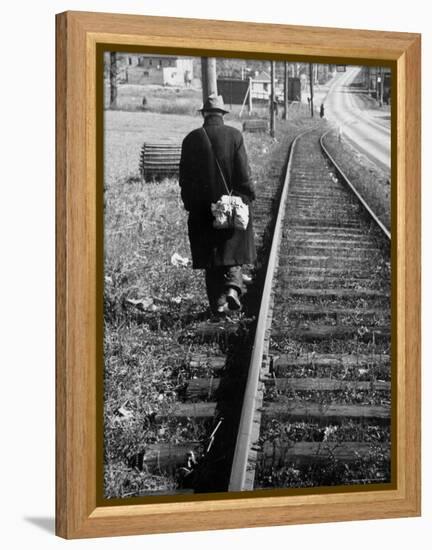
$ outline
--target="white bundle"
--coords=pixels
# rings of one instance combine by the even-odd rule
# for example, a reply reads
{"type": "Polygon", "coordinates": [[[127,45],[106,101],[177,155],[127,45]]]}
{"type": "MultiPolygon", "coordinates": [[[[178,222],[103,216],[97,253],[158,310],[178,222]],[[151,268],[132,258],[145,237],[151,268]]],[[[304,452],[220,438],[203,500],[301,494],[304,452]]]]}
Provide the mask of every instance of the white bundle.
{"type": "Polygon", "coordinates": [[[240,197],[236,197],[232,196],[231,198],[235,213],[234,218],[234,223],[235,227],[242,230],[246,230],[249,220],[249,209],[247,205],[243,201],[240,197]]]}
{"type": "Polygon", "coordinates": [[[214,218],[213,226],[219,229],[230,228],[234,227],[238,229],[245,230],[247,227],[249,219],[249,210],[247,206],[240,197],[229,195],[223,195],[217,202],[211,204],[211,211],[215,219],[214,218]]]}
{"type": "Polygon", "coordinates": [[[220,229],[232,227],[232,223],[231,221],[233,212],[233,208],[230,195],[224,195],[215,203],[211,203],[211,211],[215,219],[214,218],[213,226],[220,229]]]}

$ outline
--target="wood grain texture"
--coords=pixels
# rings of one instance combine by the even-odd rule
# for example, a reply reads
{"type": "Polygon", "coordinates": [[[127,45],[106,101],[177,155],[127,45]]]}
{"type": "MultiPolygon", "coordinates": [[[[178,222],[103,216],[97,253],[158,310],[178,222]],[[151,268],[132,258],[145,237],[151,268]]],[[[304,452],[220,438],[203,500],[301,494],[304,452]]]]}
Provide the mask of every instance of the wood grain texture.
{"type": "Polygon", "coordinates": [[[66,97],[67,82],[66,59],[66,19],[62,17],[56,19],[56,34],[57,38],[56,51],[56,533],[67,533],[67,460],[68,448],[65,436],[67,432],[66,421],[67,416],[66,405],[67,400],[66,395],[66,354],[66,257],[67,252],[66,239],[66,170],[67,166],[66,143],[67,114],[66,97]]]}
{"type": "Polygon", "coordinates": [[[414,34],[334,29],[90,13],[68,12],[57,16],[57,71],[56,90],[57,104],[56,221],[57,282],[56,415],[56,531],[59,536],[71,538],[259,526],[375,518],[414,516],[420,514],[420,36],[414,34]],[[397,234],[392,252],[398,254],[393,265],[397,272],[397,295],[393,296],[393,310],[396,314],[397,348],[393,350],[397,376],[397,483],[394,489],[316,494],[295,493],[278,496],[227,495],[220,499],[210,495],[207,500],[179,499],[175,502],[112,506],[97,506],[96,489],[96,378],[97,336],[101,332],[97,324],[96,279],[97,251],[96,170],[96,46],[100,43],[117,44],[119,49],[124,46],[182,49],[230,55],[235,52],[246,56],[277,55],[291,58],[303,56],[324,62],[327,57],[394,63],[397,68],[397,125],[391,135],[397,145],[397,201],[394,211],[397,234]]]}
{"type": "Polygon", "coordinates": [[[406,125],[405,130],[406,216],[403,224],[406,238],[406,253],[403,259],[405,265],[406,287],[405,318],[406,327],[405,340],[406,363],[405,384],[406,413],[405,418],[407,429],[405,444],[401,458],[407,466],[407,498],[419,512],[421,505],[420,478],[421,474],[420,460],[421,434],[421,376],[420,365],[421,319],[421,213],[421,108],[421,44],[420,38],[410,45],[405,55],[407,90],[405,96],[405,113],[406,125]]]}
{"type": "Polygon", "coordinates": [[[397,60],[415,38],[416,34],[362,30],[268,24],[247,23],[217,20],[207,20],[83,12],[68,12],[69,17],[79,22],[85,31],[98,34],[100,41],[112,43],[177,47],[244,52],[279,53],[286,55],[331,56],[357,57],[375,59],[397,60]]]}

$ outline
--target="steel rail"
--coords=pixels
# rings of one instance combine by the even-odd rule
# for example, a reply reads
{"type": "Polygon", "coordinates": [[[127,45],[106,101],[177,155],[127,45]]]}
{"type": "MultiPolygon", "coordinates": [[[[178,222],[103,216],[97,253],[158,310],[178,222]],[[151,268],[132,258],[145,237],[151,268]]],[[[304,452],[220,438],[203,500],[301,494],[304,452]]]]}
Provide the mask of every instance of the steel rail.
{"type": "Polygon", "coordinates": [[[243,405],[229,482],[228,491],[243,491],[244,487],[251,443],[251,437],[254,417],[256,409],[256,400],[264,351],[268,318],[275,268],[278,257],[278,251],[282,235],[282,224],[285,214],[290,178],[290,174],[294,152],[298,139],[313,129],[302,132],[296,137],[291,145],[284,183],[279,205],[268,263],[256,329],[243,405]]]}
{"type": "MultiPolygon", "coordinates": [[[[263,359],[272,289],[275,270],[278,258],[278,252],[282,234],[282,225],[285,215],[285,207],[289,189],[290,175],[295,150],[298,140],[307,133],[314,130],[310,129],[298,135],[292,143],[282,192],[269,257],[256,330],[242,410],[228,489],[229,492],[245,490],[245,485],[248,462],[251,448],[251,438],[259,384],[261,367],[263,363],[263,359]]],[[[391,234],[378,218],[362,196],[356,189],[323,144],[323,140],[331,129],[322,134],[319,141],[323,153],[335,167],[340,177],[348,186],[388,240],[391,240],[391,234]]]]}
{"type": "Polygon", "coordinates": [[[336,169],[340,177],[346,184],[355,195],[359,201],[371,217],[381,230],[386,237],[391,241],[391,233],[378,218],[366,201],[353,185],[342,169],[333,157],[325,146],[323,141],[326,136],[331,130],[331,128],[321,135],[320,140],[320,145],[322,150],[327,157],[336,169]]]}

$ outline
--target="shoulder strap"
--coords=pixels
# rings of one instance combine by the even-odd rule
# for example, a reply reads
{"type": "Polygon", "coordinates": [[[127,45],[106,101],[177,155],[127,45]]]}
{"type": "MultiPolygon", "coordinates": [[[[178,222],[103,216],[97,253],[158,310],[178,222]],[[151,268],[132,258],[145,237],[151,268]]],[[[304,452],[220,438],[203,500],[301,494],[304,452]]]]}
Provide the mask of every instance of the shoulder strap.
{"type": "Polygon", "coordinates": [[[225,178],[219,162],[215,152],[211,141],[205,128],[206,127],[202,127],[202,128],[207,139],[210,145],[210,147],[213,153],[215,160],[223,181],[225,187],[228,194],[229,195],[233,194],[232,193],[229,189],[225,178]]]}

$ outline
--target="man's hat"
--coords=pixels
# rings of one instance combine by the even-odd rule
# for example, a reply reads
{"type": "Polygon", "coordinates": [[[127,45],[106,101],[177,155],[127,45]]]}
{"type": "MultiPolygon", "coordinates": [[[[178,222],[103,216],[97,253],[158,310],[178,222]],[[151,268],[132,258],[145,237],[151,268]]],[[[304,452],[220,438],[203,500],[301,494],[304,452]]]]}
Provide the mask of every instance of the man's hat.
{"type": "Polygon", "coordinates": [[[225,108],[222,96],[213,93],[208,96],[206,101],[204,102],[203,107],[198,111],[219,111],[223,113],[230,113],[225,108]]]}

